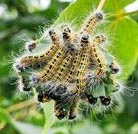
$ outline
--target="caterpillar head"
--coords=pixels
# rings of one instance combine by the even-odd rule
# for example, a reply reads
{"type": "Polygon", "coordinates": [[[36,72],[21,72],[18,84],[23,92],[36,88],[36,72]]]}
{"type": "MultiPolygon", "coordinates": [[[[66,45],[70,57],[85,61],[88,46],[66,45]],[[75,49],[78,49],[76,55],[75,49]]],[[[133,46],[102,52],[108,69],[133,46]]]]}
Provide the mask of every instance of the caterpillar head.
{"type": "MultiPolygon", "coordinates": [[[[64,24],[66,25],[62,25],[61,28],[62,33],[66,33],[68,33],[66,34],[71,33],[71,31],[68,25],[64,24]]],[[[65,34],[63,34],[63,35],[64,35],[65,34]]],[[[63,36],[63,38],[64,38],[64,37],[63,36]]]]}
{"type": "Polygon", "coordinates": [[[27,51],[32,52],[33,49],[35,49],[37,44],[36,43],[38,42],[34,41],[28,41],[30,42],[26,42],[25,47],[26,45],[26,50],[29,50],[27,51]]]}
{"type": "Polygon", "coordinates": [[[70,110],[68,119],[71,120],[73,120],[77,117],[76,108],[70,110]]]}
{"type": "Polygon", "coordinates": [[[101,35],[97,35],[94,39],[93,42],[94,42],[99,45],[105,42],[106,41],[106,37],[104,35],[100,34],[101,35]]]}
{"type": "Polygon", "coordinates": [[[112,62],[109,66],[111,74],[115,74],[119,72],[120,70],[118,65],[114,62],[112,62]]]}
{"type": "Polygon", "coordinates": [[[39,76],[35,75],[32,75],[31,77],[31,81],[30,82],[32,86],[36,86],[39,82],[40,80],[39,76]]]}
{"type": "Polygon", "coordinates": [[[49,31],[49,35],[52,41],[55,42],[57,38],[57,35],[54,29],[52,29],[49,31]]]}
{"type": "Polygon", "coordinates": [[[97,12],[96,11],[95,16],[98,22],[99,21],[103,20],[103,13],[101,12],[97,12]]]}
{"type": "Polygon", "coordinates": [[[81,38],[81,43],[80,44],[82,49],[83,47],[84,49],[85,45],[86,47],[89,41],[89,35],[87,34],[83,34],[81,38]]]}

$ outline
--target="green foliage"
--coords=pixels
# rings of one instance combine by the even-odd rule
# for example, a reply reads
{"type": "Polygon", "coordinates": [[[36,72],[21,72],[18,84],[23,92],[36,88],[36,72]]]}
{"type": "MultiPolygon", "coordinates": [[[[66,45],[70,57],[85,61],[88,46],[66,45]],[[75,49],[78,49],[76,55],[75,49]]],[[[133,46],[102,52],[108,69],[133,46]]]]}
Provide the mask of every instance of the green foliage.
{"type": "Polygon", "coordinates": [[[110,47],[111,52],[116,56],[122,68],[121,77],[122,80],[127,79],[130,74],[132,74],[133,71],[135,67],[137,62],[138,52],[138,38],[136,38],[138,35],[138,26],[136,22],[130,18],[123,16],[125,17],[118,18],[118,19],[113,21],[111,25],[112,32],[115,33],[115,41],[113,41],[113,43],[110,47]]]}

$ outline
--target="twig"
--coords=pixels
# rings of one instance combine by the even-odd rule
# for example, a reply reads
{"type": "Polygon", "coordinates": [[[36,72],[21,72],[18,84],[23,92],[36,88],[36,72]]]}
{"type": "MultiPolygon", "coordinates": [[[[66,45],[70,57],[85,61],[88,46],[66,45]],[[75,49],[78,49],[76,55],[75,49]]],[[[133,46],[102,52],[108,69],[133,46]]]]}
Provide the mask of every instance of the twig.
{"type": "Polygon", "coordinates": [[[107,0],[101,0],[96,10],[97,11],[103,10],[102,9],[103,7],[106,1],[107,0]]]}
{"type": "Polygon", "coordinates": [[[6,110],[8,113],[19,110],[19,109],[23,109],[24,108],[32,105],[36,103],[34,100],[35,99],[29,99],[31,100],[24,101],[22,102],[9,107],[9,108],[6,109],[6,110]]]}
{"type": "Polygon", "coordinates": [[[133,11],[131,12],[125,12],[124,11],[123,16],[131,15],[138,14],[138,11],[133,11]]]}

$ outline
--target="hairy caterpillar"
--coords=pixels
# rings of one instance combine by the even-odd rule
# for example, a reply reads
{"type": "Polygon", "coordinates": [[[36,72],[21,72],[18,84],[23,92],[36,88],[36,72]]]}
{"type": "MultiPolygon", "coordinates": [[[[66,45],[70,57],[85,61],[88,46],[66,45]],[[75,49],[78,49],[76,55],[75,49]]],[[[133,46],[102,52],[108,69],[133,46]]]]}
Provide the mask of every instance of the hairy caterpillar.
{"type": "Polygon", "coordinates": [[[80,93],[83,88],[85,86],[82,84],[84,84],[83,80],[84,78],[83,77],[88,67],[89,63],[88,60],[89,62],[89,54],[88,56],[89,52],[89,36],[87,34],[83,34],[85,35],[82,35],[81,41],[80,45],[81,43],[82,51],[79,53],[83,53],[79,56],[81,57],[80,62],[78,67],[77,78],[77,84],[78,86],[77,87],[79,91],[80,93]]]}
{"type": "Polygon", "coordinates": [[[68,51],[64,48],[59,48],[57,52],[53,57],[51,60],[52,61],[49,61],[48,65],[45,66],[47,67],[43,68],[45,69],[37,73],[37,78],[38,76],[39,83],[43,83],[48,81],[50,78],[50,77],[53,73],[53,71],[57,69],[59,64],[60,64],[65,57],[65,56],[67,52],[68,51]]]}
{"type": "Polygon", "coordinates": [[[49,33],[50,36],[52,41],[52,45],[50,45],[50,48],[45,52],[39,55],[35,55],[35,56],[32,55],[28,56],[24,56],[18,59],[17,60],[15,66],[14,64],[15,68],[19,71],[22,71],[31,67],[39,67],[44,66],[51,58],[52,60],[52,58],[58,49],[60,47],[61,43],[59,40],[59,39],[58,35],[53,31],[55,30],[50,30],[49,33]]]}
{"type": "MultiPolygon", "coordinates": [[[[49,31],[50,40],[51,40],[50,47],[46,51],[39,54],[24,55],[16,60],[14,66],[20,78],[21,87],[25,91],[30,91],[31,87],[36,87],[36,84],[39,88],[39,90],[36,89],[38,102],[43,103],[53,100],[55,104],[54,108],[55,116],[59,119],[67,118],[71,120],[76,118],[77,114],[77,109],[80,99],[92,105],[96,105],[100,100],[100,104],[106,107],[110,105],[112,100],[112,96],[117,90],[116,83],[116,75],[113,75],[119,72],[119,68],[114,58],[113,57],[109,64],[108,57],[110,57],[110,54],[104,50],[100,45],[105,42],[106,38],[104,35],[100,34],[96,36],[94,34],[97,24],[103,20],[103,13],[95,11],[84,23],[80,29],[80,30],[74,32],[67,24],[62,25],[57,28],[53,27],[53,29],[49,31]],[[32,68],[35,70],[31,72],[31,78],[29,82],[23,78],[23,73],[28,68],[32,68]],[[37,70],[36,66],[39,66],[39,70],[37,70]],[[59,32],[55,31],[56,28],[59,32]],[[22,73],[18,73],[20,70],[22,73]],[[98,92],[99,88],[101,90],[98,92]]],[[[29,42],[27,46],[29,51],[35,48],[37,42],[29,42]]]]}
{"type": "Polygon", "coordinates": [[[66,25],[65,25],[61,26],[61,27],[63,31],[62,33],[65,46],[65,48],[66,46],[68,50],[66,51],[68,51],[67,54],[66,58],[64,59],[58,69],[56,74],[54,78],[56,80],[62,80],[62,78],[68,73],[66,72],[70,70],[68,68],[71,66],[72,58],[74,55],[73,51],[74,52],[75,51],[73,47],[72,46],[71,39],[70,35],[71,36],[70,34],[71,32],[70,28],[66,25]]]}
{"type": "Polygon", "coordinates": [[[98,22],[101,22],[99,21],[103,20],[103,13],[101,12],[97,12],[95,13],[91,16],[89,18],[84,24],[81,32],[80,31],[81,35],[83,33],[88,33],[88,34],[92,33],[98,22]]]}

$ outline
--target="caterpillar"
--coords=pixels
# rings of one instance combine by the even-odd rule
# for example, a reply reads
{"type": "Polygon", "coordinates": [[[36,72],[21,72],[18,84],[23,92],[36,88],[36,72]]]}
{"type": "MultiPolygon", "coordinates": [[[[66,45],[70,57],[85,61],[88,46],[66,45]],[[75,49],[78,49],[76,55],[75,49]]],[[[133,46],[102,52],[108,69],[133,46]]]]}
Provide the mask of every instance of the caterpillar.
{"type": "Polygon", "coordinates": [[[61,64],[58,69],[54,78],[56,80],[62,80],[62,78],[66,75],[68,70],[70,69],[67,69],[71,66],[72,58],[74,55],[74,51],[75,51],[72,45],[71,40],[71,34],[70,36],[71,31],[69,27],[67,25],[63,25],[61,26],[62,30],[62,33],[65,47],[67,47],[67,52],[68,50],[67,55],[63,60],[61,64]]]}
{"type": "Polygon", "coordinates": [[[92,59],[90,60],[95,63],[96,67],[96,70],[94,70],[94,74],[92,74],[96,76],[94,77],[100,78],[105,77],[105,74],[107,70],[106,64],[106,60],[104,56],[97,45],[98,44],[99,44],[96,39],[92,41],[91,46],[90,54],[92,59]]]}
{"type": "MultiPolygon", "coordinates": [[[[36,89],[38,102],[43,103],[53,100],[55,104],[54,109],[55,116],[59,119],[68,118],[66,119],[72,120],[77,117],[77,107],[81,100],[82,100],[92,105],[96,105],[99,101],[103,106],[109,106],[111,103],[113,94],[116,90],[116,75],[119,71],[119,67],[114,58],[111,58],[110,64],[107,59],[110,57],[109,53],[104,50],[101,45],[106,41],[106,37],[102,34],[95,36],[90,34],[94,34],[94,29],[95,31],[97,25],[103,20],[104,16],[102,12],[98,12],[96,11],[88,18],[80,28],[80,30],[74,32],[67,24],[60,25],[57,30],[60,32],[55,31],[55,27],[49,31],[49,36],[51,41],[48,49],[38,54],[24,55],[16,60],[14,66],[18,74],[20,78],[20,85],[23,91],[30,91],[32,86],[36,88],[36,84],[39,88],[39,90],[36,89]],[[34,69],[29,83],[23,76],[25,69],[29,72],[28,68],[34,69]],[[96,95],[99,85],[101,87],[101,91],[96,95]],[[102,91],[105,91],[105,93],[101,94],[102,91]],[[23,72],[19,74],[18,72],[23,72]]],[[[37,41],[32,42],[28,42],[27,47],[28,51],[32,51],[36,47],[37,41]]]]}
{"type": "Polygon", "coordinates": [[[83,81],[84,77],[83,77],[88,67],[89,63],[88,60],[89,62],[89,54],[88,56],[89,52],[88,53],[89,49],[89,36],[87,34],[83,34],[81,39],[81,43],[80,44],[82,48],[82,54],[80,55],[81,57],[78,70],[77,73],[77,88],[79,92],[83,92],[81,90],[83,89],[84,85],[83,86],[84,82],[83,81]]]}
{"type": "Polygon", "coordinates": [[[50,60],[47,66],[46,64],[46,67],[41,71],[37,73],[38,78],[40,83],[48,82],[47,81],[47,79],[48,81],[53,73],[53,71],[55,71],[58,67],[58,66],[62,61],[65,57],[66,56],[66,52],[67,52],[65,48],[59,48],[57,52],[53,57],[51,60],[51,62],[50,60]]]}
{"type": "Polygon", "coordinates": [[[75,51],[74,54],[74,58],[72,62],[72,65],[68,73],[65,77],[65,81],[71,83],[77,82],[76,81],[76,74],[79,63],[80,59],[80,52],[79,51],[75,51]]]}
{"type": "Polygon", "coordinates": [[[84,23],[84,24],[80,33],[83,34],[84,33],[88,33],[88,34],[92,33],[94,29],[99,22],[103,20],[103,13],[101,12],[96,12],[91,16],[90,16],[88,20],[85,22],[84,23]]]}
{"type": "Polygon", "coordinates": [[[67,56],[62,62],[56,73],[55,77],[53,78],[56,80],[61,80],[59,81],[63,80],[64,77],[69,69],[67,68],[69,68],[71,64],[72,58],[73,55],[69,54],[67,56]]]}
{"type": "Polygon", "coordinates": [[[24,70],[29,68],[32,67],[32,68],[35,67],[39,67],[43,66],[48,63],[49,60],[52,59],[52,58],[58,49],[60,47],[61,43],[58,36],[54,31],[55,30],[50,30],[49,33],[50,36],[52,41],[52,45],[50,45],[50,47],[47,51],[42,54],[33,56],[33,55],[28,56],[24,56],[16,60],[15,67],[18,71],[24,71],[24,70]]]}

